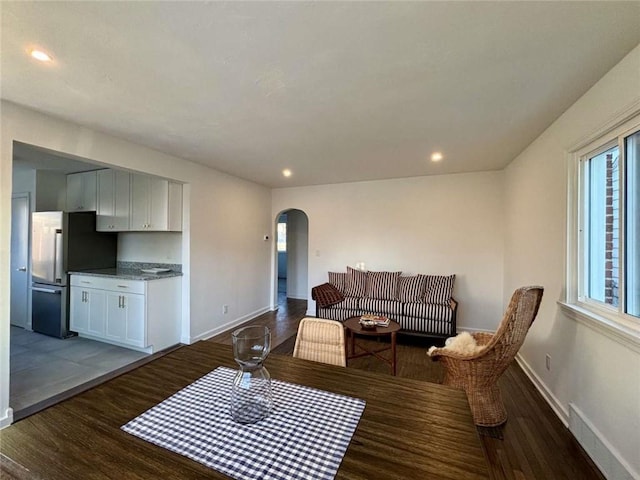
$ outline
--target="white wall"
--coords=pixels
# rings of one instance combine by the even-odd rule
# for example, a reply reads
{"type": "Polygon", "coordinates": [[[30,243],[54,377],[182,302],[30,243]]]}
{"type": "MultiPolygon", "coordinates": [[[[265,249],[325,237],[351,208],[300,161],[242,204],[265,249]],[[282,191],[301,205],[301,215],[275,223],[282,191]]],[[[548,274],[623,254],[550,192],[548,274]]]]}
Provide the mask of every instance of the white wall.
{"type": "Polygon", "coordinates": [[[287,211],[287,297],[299,299],[307,299],[308,285],[307,279],[308,273],[308,219],[304,213],[296,210],[287,211]]]}
{"type": "Polygon", "coordinates": [[[57,172],[42,170],[36,171],[36,186],[35,211],[51,211],[66,210],[66,175],[57,172]]]}
{"type": "Polygon", "coordinates": [[[12,193],[29,193],[30,195],[31,203],[33,204],[36,191],[36,171],[32,169],[22,169],[20,170],[16,170],[12,172],[12,193]]]}
{"type": "Polygon", "coordinates": [[[524,363],[538,379],[543,389],[566,421],[570,402],[574,403],[592,423],[623,461],[630,465],[636,476],[640,477],[640,354],[564,315],[556,302],[565,298],[565,269],[567,182],[567,157],[568,149],[615,117],[617,113],[640,99],[640,47],[637,47],[553,124],[505,170],[505,302],[513,289],[521,285],[539,283],[545,287],[544,298],[537,318],[520,353],[524,363]],[[552,356],[551,372],[545,369],[545,354],[552,356]]]}
{"type": "Polygon", "coordinates": [[[122,232],[118,234],[118,261],[175,264],[182,264],[182,234],[178,232],[122,232]]]}
{"type": "Polygon", "coordinates": [[[183,342],[209,336],[252,316],[268,310],[270,305],[269,285],[272,244],[263,240],[263,235],[272,229],[270,209],[271,194],[269,189],[169,155],[3,101],[0,107],[1,138],[0,142],[0,427],[10,420],[9,399],[9,260],[13,140],[73,155],[109,166],[147,173],[184,182],[184,231],[182,235],[183,291],[183,342]],[[229,314],[222,315],[222,304],[229,304],[229,314]]]}
{"type": "Polygon", "coordinates": [[[65,209],[66,175],[55,172],[43,170],[39,171],[31,169],[22,169],[12,172],[12,193],[29,193],[31,201],[31,211],[53,211],[65,209]]]}
{"type": "MultiPolygon", "coordinates": [[[[423,177],[296,188],[274,189],[273,194],[273,219],[281,211],[292,208],[299,209],[307,213],[309,224],[309,262],[308,289],[327,281],[327,271],[342,271],[360,261],[364,261],[368,270],[402,271],[406,274],[457,274],[454,295],[459,302],[459,327],[493,331],[502,318],[503,264],[503,175],[500,171],[479,173],[423,177]]],[[[309,300],[308,313],[315,313],[315,303],[309,300]]]]}

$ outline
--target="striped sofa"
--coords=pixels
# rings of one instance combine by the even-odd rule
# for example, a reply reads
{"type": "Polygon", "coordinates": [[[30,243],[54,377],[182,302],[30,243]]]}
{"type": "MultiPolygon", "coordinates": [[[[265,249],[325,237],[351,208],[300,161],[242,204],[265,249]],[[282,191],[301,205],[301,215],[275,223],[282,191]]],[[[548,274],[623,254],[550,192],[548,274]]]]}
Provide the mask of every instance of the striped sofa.
{"type": "Polygon", "coordinates": [[[328,272],[329,284],[342,294],[331,304],[316,301],[316,317],[343,321],[351,317],[369,313],[387,316],[399,323],[404,333],[428,336],[447,337],[456,335],[456,315],[458,303],[452,297],[455,275],[444,276],[419,274],[411,276],[402,276],[400,272],[364,272],[347,267],[347,272],[328,272]]]}

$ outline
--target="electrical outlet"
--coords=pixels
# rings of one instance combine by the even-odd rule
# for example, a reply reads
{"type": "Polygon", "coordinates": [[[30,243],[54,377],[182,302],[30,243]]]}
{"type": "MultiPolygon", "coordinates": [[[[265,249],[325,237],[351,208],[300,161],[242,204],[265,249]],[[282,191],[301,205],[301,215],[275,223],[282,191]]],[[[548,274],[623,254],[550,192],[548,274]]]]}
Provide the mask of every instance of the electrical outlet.
{"type": "Polygon", "coordinates": [[[228,314],[228,305],[224,304],[226,305],[223,305],[222,309],[222,313],[224,314],[228,314]]]}
{"type": "Polygon", "coordinates": [[[546,353],[545,360],[546,369],[550,371],[551,369],[551,357],[548,353],[547,355],[546,353]]]}

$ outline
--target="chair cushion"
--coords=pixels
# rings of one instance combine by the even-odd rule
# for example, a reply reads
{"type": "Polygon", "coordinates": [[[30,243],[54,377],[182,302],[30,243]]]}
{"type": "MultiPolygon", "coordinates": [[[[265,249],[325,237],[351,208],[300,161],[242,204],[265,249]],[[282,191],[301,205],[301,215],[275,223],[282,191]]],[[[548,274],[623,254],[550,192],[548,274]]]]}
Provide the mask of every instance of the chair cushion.
{"type": "Polygon", "coordinates": [[[391,300],[395,300],[397,295],[398,282],[401,272],[375,272],[369,271],[367,275],[366,292],[366,296],[373,299],[391,300]]]}
{"type": "Polygon", "coordinates": [[[426,279],[426,275],[417,275],[413,276],[400,276],[398,279],[398,290],[397,299],[402,302],[424,302],[424,298],[426,279]]]}
{"type": "Polygon", "coordinates": [[[367,272],[360,271],[347,266],[347,270],[345,284],[345,296],[352,297],[364,297],[366,292],[367,272]]]}
{"type": "Polygon", "coordinates": [[[339,291],[344,294],[345,290],[345,283],[346,273],[342,272],[328,272],[328,278],[330,283],[339,291]]]}
{"type": "Polygon", "coordinates": [[[426,281],[424,302],[430,304],[449,305],[449,301],[452,296],[452,293],[455,279],[455,275],[444,276],[426,275],[426,281]]]}

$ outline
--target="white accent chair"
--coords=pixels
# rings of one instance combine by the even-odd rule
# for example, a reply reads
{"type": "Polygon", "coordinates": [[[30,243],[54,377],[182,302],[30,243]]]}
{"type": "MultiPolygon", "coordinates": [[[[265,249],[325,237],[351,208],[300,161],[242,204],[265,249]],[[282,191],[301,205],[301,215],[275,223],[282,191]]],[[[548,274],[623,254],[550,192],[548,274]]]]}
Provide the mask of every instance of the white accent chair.
{"type": "Polygon", "coordinates": [[[338,321],[307,317],[300,320],[293,353],[294,357],[322,363],[346,367],[346,363],[345,334],[343,325],[338,321]]]}

